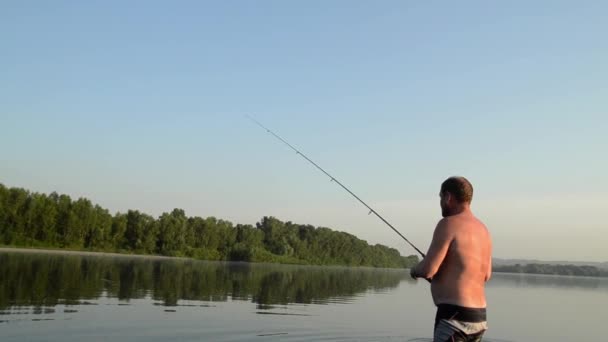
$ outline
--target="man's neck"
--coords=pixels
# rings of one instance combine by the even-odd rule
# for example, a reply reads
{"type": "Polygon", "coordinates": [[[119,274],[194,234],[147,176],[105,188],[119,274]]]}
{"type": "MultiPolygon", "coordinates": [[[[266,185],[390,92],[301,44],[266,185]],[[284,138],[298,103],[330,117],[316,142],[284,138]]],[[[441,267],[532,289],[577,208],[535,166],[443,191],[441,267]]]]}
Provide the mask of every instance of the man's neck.
{"type": "Polygon", "coordinates": [[[459,215],[472,215],[472,212],[470,208],[470,205],[466,204],[463,204],[456,207],[455,207],[450,216],[459,215]]]}

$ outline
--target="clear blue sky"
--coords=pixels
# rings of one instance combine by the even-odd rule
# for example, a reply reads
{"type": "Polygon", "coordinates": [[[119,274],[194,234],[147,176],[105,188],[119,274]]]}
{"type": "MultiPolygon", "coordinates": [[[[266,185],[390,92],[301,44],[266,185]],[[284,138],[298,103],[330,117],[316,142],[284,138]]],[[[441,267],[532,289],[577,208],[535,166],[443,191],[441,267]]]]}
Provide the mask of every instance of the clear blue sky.
{"type": "Polygon", "coordinates": [[[191,216],[214,216],[240,223],[254,223],[265,215],[350,232],[370,242],[387,244],[407,254],[414,253],[398,236],[318,171],[243,116],[250,113],[295,145],[362,197],[424,251],[440,214],[437,195],[440,183],[450,175],[465,175],[476,188],[473,210],[492,230],[496,257],[608,261],[608,225],[602,212],[608,205],[607,155],[608,101],[608,4],[603,1],[578,3],[570,1],[441,2],[387,1],[128,1],[81,2],[75,1],[2,1],[0,13],[0,183],[41,192],[55,191],[89,198],[113,212],[136,208],[155,215],[179,206],[191,216]]]}

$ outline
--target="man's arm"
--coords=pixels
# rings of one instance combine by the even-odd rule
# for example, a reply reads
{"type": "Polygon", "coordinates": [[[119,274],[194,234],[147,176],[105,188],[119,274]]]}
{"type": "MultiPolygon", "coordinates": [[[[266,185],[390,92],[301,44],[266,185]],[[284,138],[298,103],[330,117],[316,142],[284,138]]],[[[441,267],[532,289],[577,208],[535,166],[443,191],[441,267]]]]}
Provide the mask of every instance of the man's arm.
{"type": "Polygon", "coordinates": [[[490,262],[489,260],[487,272],[484,280],[487,282],[491,277],[492,269],[492,259],[490,256],[490,262]]]}
{"type": "Polygon", "coordinates": [[[490,238],[489,247],[489,259],[488,263],[487,272],[484,280],[487,282],[491,277],[492,271],[492,245],[491,240],[490,238]]]}
{"type": "Polygon", "coordinates": [[[427,279],[431,279],[435,275],[444,259],[447,254],[448,250],[453,238],[449,230],[447,219],[442,219],[438,224],[434,232],[431,244],[425,258],[417,265],[412,268],[411,273],[411,277],[419,277],[427,279]]]}

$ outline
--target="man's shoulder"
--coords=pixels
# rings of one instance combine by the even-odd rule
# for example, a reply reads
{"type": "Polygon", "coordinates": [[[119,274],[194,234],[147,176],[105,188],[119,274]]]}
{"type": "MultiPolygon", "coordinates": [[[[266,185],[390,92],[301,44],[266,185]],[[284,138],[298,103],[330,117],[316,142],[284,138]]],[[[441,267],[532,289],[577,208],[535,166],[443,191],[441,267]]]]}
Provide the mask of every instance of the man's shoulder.
{"type": "Polygon", "coordinates": [[[482,230],[487,231],[487,228],[484,223],[480,220],[473,216],[465,216],[456,215],[452,216],[448,216],[441,219],[437,225],[437,229],[449,232],[455,232],[475,230],[481,229],[482,230]]]}
{"type": "Polygon", "coordinates": [[[438,221],[436,228],[435,229],[435,235],[436,235],[445,239],[448,239],[454,236],[454,235],[457,230],[456,228],[457,226],[454,221],[453,218],[449,217],[445,217],[438,221]]]}
{"type": "Polygon", "coordinates": [[[462,224],[462,218],[461,218],[456,215],[452,216],[447,216],[438,221],[437,228],[442,229],[450,229],[458,225],[462,224]]]}

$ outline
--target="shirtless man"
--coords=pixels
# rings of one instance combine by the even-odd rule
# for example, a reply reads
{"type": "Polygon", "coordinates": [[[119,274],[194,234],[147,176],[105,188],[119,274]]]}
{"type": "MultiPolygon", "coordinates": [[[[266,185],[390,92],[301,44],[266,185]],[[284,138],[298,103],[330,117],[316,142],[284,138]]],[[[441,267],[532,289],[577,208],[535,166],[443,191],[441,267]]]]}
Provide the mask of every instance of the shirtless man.
{"type": "Polygon", "coordinates": [[[425,258],[410,270],[412,278],[423,278],[431,280],[431,291],[433,300],[437,308],[434,330],[434,342],[455,341],[480,341],[487,328],[486,313],[485,283],[491,278],[491,238],[485,225],[473,215],[470,207],[473,191],[471,183],[463,177],[450,177],[442,183],[440,193],[440,203],[443,218],[436,226],[431,244],[425,258]]]}

